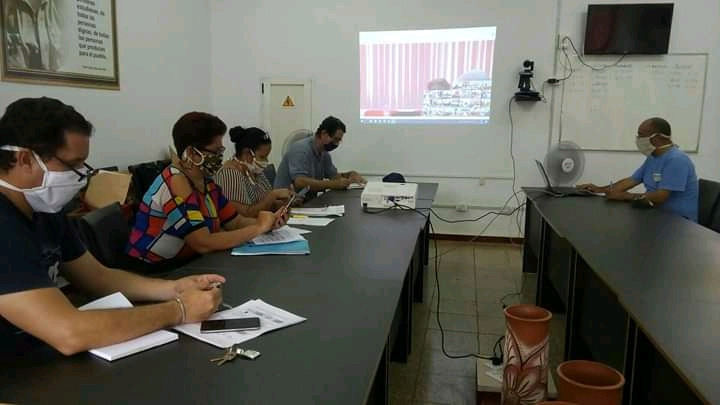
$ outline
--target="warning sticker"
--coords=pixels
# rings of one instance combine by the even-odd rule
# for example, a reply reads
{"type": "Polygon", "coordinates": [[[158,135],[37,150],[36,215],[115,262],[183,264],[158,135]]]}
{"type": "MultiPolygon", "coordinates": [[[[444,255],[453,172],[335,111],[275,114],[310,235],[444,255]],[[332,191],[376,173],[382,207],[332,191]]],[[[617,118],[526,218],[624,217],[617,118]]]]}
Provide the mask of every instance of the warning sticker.
{"type": "Polygon", "coordinates": [[[284,100],[282,104],[282,107],[295,107],[295,104],[291,96],[287,96],[284,100]]]}

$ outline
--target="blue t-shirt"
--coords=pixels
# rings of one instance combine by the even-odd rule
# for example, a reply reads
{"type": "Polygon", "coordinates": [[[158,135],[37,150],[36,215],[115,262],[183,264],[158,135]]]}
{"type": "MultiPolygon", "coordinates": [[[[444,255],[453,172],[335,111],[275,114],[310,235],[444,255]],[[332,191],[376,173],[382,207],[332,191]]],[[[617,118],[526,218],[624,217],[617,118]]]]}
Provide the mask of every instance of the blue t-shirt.
{"type": "MultiPolygon", "coordinates": [[[[86,250],[65,214],[53,214],[35,213],[32,220],[27,217],[0,192],[0,295],[8,294],[42,288],[55,287],[61,263],[74,260],[82,256],[86,250]]],[[[11,352],[33,340],[0,316],[0,354],[5,351],[11,352]]]]}
{"type": "Polygon", "coordinates": [[[278,167],[274,184],[274,188],[289,188],[296,178],[300,176],[304,176],[318,180],[330,179],[336,176],[338,172],[332,161],[330,154],[324,150],[319,153],[315,150],[314,145],[315,136],[311,136],[291,144],[287,152],[278,167]]]}
{"type": "Polygon", "coordinates": [[[648,156],[643,164],[632,176],[633,180],[643,183],[649,193],[661,189],[670,191],[670,196],[660,207],[695,222],[698,222],[698,204],[699,192],[698,181],[694,165],[686,153],[674,146],[657,157],[652,155],[648,156]]]}

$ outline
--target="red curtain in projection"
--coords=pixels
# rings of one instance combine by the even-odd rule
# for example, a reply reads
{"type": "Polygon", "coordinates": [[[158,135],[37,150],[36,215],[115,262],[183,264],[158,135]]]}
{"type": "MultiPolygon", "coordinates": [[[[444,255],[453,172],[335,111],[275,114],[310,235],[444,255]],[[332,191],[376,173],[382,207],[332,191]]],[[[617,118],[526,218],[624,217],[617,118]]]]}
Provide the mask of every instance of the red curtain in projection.
{"type": "Polygon", "coordinates": [[[424,91],[432,80],[444,79],[451,84],[464,73],[472,71],[483,71],[491,80],[493,62],[494,40],[475,40],[432,43],[382,44],[360,44],[360,74],[361,110],[375,110],[422,109],[424,91]]]}

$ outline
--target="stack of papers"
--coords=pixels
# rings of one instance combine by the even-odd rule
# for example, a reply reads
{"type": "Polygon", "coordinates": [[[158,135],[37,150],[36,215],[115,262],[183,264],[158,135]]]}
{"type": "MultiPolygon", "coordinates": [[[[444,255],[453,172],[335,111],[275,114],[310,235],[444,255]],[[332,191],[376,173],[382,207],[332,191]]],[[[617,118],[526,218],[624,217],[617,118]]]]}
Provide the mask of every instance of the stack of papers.
{"type": "Polygon", "coordinates": [[[235,308],[219,312],[210,317],[209,320],[254,317],[259,317],[261,328],[257,330],[208,333],[200,333],[200,323],[186,324],[175,327],[176,330],[187,335],[199,340],[223,349],[230,347],[234,344],[238,344],[255,338],[265,333],[297,324],[306,320],[306,318],[301,317],[266,303],[259,299],[251,300],[235,308]]]}
{"type": "MultiPolygon", "coordinates": [[[[112,361],[174,341],[178,339],[178,335],[172,332],[161,330],[125,342],[90,350],[90,353],[108,361],[112,361]]],[[[131,303],[123,294],[118,292],[87,304],[79,308],[81,310],[94,310],[109,309],[130,308],[134,307],[131,303]]]]}
{"type": "Polygon", "coordinates": [[[291,215],[301,216],[320,217],[328,217],[343,216],[345,212],[344,205],[338,205],[334,206],[328,206],[321,208],[291,208],[291,215]]]}
{"type": "Polygon", "coordinates": [[[319,227],[326,226],[335,220],[331,218],[322,218],[302,216],[291,216],[287,223],[290,225],[294,225],[315,226],[319,227]]]}
{"type": "Polygon", "coordinates": [[[256,237],[251,241],[241,246],[235,248],[231,251],[231,255],[240,256],[269,255],[306,255],[310,253],[309,245],[307,241],[301,234],[300,230],[286,226],[256,237]]]}

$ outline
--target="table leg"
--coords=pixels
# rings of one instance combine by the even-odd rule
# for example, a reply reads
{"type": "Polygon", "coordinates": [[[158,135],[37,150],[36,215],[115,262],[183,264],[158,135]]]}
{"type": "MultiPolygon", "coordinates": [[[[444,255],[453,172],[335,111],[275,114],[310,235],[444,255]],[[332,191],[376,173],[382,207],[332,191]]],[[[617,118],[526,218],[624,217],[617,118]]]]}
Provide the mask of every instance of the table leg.
{"type": "Polygon", "coordinates": [[[386,345],[378,367],[367,403],[369,405],[389,405],[389,341],[386,345]]]}
{"type": "Polygon", "coordinates": [[[413,291],[413,287],[411,282],[412,278],[412,269],[408,269],[396,314],[396,321],[398,321],[398,329],[397,338],[393,346],[392,356],[392,360],[397,362],[406,363],[409,354],[411,350],[412,324],[412,305],[413,301],[412,297],[413,291]]]}
{"type": "Polygon", "coordinates": [[[422,255],[426,254],[425,247],[425,241],[423,232],[421,232],[418,239],[413,257],[414,283],[414,302],[421,303],[423,302],[424,292],[425,262],[426,258],[422,255]]]}

